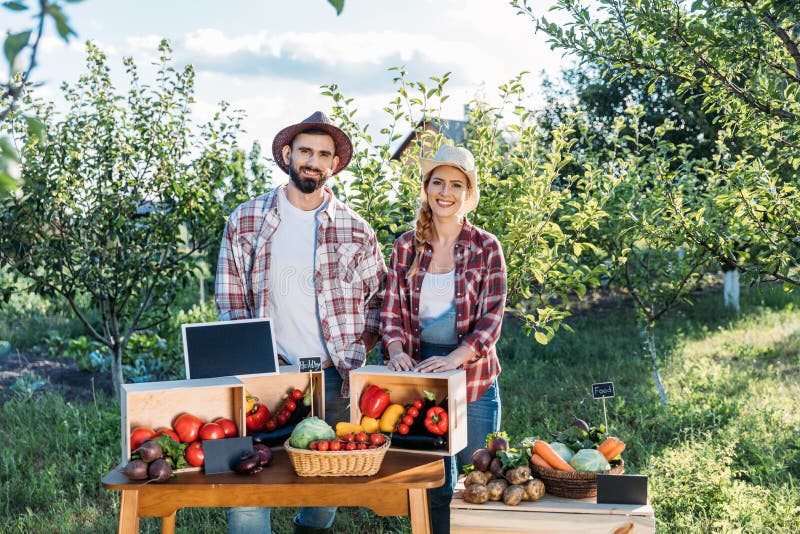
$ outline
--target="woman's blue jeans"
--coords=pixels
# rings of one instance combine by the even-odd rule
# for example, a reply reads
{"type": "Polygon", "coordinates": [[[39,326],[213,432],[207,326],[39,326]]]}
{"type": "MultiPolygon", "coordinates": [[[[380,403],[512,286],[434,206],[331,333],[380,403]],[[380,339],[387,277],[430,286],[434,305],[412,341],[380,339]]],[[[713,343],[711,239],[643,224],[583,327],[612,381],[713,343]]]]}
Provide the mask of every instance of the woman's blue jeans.
{"type": "MultiPolygon", "coordinates": [[[[467,446],[454,456],[448,456],[444,458],[445,470],[445,482],[443,486],[429,490],[430,514],[433,534],[447,534],[450,530],[450,504],[458,478],[458,474],[464,466],[472,463],[471,456],[476,449],[485,447],[486,435],[499,431],[501,414],[501,402],[498,384],[496,380],[479,399],[467,404],[467,425],[468,441],[467,446]]],[[[457,346],[433,345],[422,343],[421,348],[421,358],[446,355],[453,351],[457,346]]]]}
{"type": "MultiPolygon", "coordinates": [[[[230,534],[271,534],[270,508],[264,507],[237,507],[226,510],[228,530],[230,534]]],[[[337,421],[349,421],[349,399],[340,397],[342,379],[334,366],[324,370],[325,390],[325,421],[333,427],[337,421]]],[[[330,528],[334,521],[337,507],[303,507],[295,519],[302,526],[321,528],[330,528]]]]}

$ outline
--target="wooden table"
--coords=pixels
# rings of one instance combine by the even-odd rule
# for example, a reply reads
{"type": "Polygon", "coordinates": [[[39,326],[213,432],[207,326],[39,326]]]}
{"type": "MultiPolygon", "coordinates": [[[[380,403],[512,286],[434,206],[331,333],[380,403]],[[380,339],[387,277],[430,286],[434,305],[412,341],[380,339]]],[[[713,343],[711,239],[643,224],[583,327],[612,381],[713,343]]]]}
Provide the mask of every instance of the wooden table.
{"type": "Polygon", "coordinates": [[[232,473],[209,475],[199,472],[182,472],[164,483],[145,483],[131,480],[115,470],[103,477],[102,483],[105,488],[122,492],[120,509],[119,534],[138,533],[140,517],[162,517],[162,533],[174,533],[177,509],[188,507],[229,507],[252,506],[287,507],[316,506],[337,506],[368,507],[380,516],[410,516],[413,533],[427,533],[431,530],[426,489],[444,484],[444,468],[441,456],[393,451],[388,451],[377,474],[370,477],[301,477],[296,475],[284,450],[274,450],[273,463],[257,475],[240,475],[232,473]]]}

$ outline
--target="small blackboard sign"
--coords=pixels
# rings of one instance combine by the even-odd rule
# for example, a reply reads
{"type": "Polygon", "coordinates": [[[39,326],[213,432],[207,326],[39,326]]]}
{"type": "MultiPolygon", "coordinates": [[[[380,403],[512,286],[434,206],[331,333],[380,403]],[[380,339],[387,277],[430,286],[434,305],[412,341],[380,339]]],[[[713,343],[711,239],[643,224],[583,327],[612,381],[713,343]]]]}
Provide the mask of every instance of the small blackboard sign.
{"type": "Polygon", "coordinates": [[[267,318],[224,321],[219,322],[183,324],[182,328],[186,374],[187,379],[270,374],[278,374],[278,355],[271,320],[267,318]]]}
{"type": "Polygon", "coordinates": [[[592,392],[593,398],[597,399],[604,398],[611,398],[615,397],[614,387],[613,382],[608,382],[606,383],[598,383],[592,384],[592,392]]]}
{"type": "Polygon", "coordinates": [[[234,464],[243,454],[253,452],[253,440],[252,436],[241,437],[212,440],[204,440],[202,444],[204,455],[204,470],[207,475],[221,473],[232,472],[234,464]]]}
{"type": "Polygon", "coordinates": [[[313,372],[320,371],[322,366],[321,358],[317,357],[311,357],[307,358],[299,358],[299,372],[313,372]]]}
{"type": "Polygon", "coordinates": [[[645,475],[624,475],[598,474],[597,479],[597,503],[614,504],[623,504],[646,505],[648,497],[648,477],[645,475]]]}

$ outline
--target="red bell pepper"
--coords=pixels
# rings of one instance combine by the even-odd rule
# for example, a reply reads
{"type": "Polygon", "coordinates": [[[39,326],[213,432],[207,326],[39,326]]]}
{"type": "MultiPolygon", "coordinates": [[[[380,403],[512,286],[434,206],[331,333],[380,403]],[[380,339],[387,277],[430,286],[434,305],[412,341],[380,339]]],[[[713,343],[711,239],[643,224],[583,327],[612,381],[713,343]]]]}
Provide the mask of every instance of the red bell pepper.
{"type": "Polygon", "coordinates": [[[436,405],[428,410],[424,421],[426,429],[431,433],[435,435],[443,435],[447,433],[448,429],[448,416],[446,410],[436,405]]]}
{"type": "Polygon", "coordinates": [[[383,412],[391,403],[390,395],[388,390],[379,387],[375,385],[371,385],[362,395],[360,401],[359,406],[363,415],[377,419],[381,416],[383,412]]]}
{"type": "Polygon", "coordinates": [[[246,427],[249,432],[256,432],[262,430],[271,416],[265,405],[256,402],[252,411],[246,414],[246,427]]]}

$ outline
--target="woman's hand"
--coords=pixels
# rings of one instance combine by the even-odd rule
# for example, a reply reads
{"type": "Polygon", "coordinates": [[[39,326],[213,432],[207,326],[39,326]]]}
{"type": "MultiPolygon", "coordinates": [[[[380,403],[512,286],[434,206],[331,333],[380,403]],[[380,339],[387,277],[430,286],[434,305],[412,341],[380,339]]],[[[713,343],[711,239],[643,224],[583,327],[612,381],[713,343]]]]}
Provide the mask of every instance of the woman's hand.
{"type": "Polygon", "coordinates": [[[449,354],[448,356],[431,356],[416,365],[413,370],[419,372],[432,372],[437,373],[457,369],[459,365],[455,365],[449,354]]]}
{"type": "Polygon", "coordinates": [[[399,352],[399,353],[392,355],[387,363],[387,367],[392,370],[399,371],[408,371],[413,369],[415,363],[411,357],[404,352],[399,352]]]}

